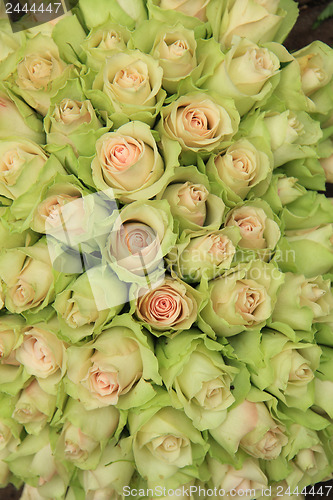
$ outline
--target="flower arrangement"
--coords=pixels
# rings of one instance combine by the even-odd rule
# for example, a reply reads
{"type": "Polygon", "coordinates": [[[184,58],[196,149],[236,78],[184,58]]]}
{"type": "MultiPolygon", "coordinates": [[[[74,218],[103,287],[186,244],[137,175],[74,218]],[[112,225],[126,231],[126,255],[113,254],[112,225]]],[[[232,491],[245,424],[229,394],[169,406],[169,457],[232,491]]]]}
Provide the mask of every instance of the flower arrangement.
{"type": "Polygon", "coordinates": [[[0,439],[0,486],[25,484],[21,500],[98,500],[174,498],[300,498],[309,486],[333,477],[333,292],[333,203],[321,192],[333,178],[333,50],[319,41],[291,54],[282,44],[299,14],[294,0],[80,0],[74,9],[54,22],[12,33],[8,19],[0,19],[0,439]]]}

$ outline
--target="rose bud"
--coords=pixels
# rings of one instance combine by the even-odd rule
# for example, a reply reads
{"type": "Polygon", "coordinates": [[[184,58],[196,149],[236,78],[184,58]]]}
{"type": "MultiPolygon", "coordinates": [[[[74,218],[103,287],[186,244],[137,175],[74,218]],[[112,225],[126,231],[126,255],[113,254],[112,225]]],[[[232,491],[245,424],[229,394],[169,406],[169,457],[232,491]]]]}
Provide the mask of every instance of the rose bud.
{"type": "Polygon", "coordinates": [[[61,461],[65,460],[72,463],[77,467],[84,470],[95,469],[99,463],[103,450],[110,439],[115,433],[119,424],[119,411],[111,405],[104,408],[86,410],[83,405],[79,402],[69,398],[64,413],[62,420],[63,425],[62,430],[55,447],[55,457],[61,461]]]}
{"type": "MultiPolygon", "coordinates": [[[[46,131],[48,144],[64,145],[68,144],[72,146],[76,156],[92,156],[94,152],[94,148],[96,139],[109,129],[103,127],[96,115],[94,108],[89,100],[79,100],[79,98],[72,98],[66,97],[52,105],[47,114],[44,120],[44,126],[46,131]]],[[[66,92],[63,89],[61,96],[66,92]]],[[[70,87],[67,92],[70,92],[70,87]]]]}
{"type": "Polygon", "coordinates": [[[118,51],[125,51],[127,43],[130,37],[130,33],[127,28],[118,24],[107,21],[107,22],[92,29],[86,39],[80,44],[87,57],[87,66],[97,71],[104,65],[106,58],[111,56],[118,51]]]}
{"type": "Polygon", "coordinates": [[[303,276],[288,272],[284,274],[285,282],[280,288],[272,317],[273,321],[283,322],[296,330],[301,330],[310,331],[312,323],[332,321],[333,303],[333,296],[330,287],[330,280],[324,280],[321,276],[313,278],[307,279],[303,276]]]}
{"type": "Polygon", "coordinates": [[[316,41],[306,47],[294,53],[293,55],[298,63],[301,75],[302,89],[306,96],[310,96],[320,89],[327,85],[330,81],[333,75],[333,59],[330,47],[328,47],[324,42],[316,41]]]}
{"type": "MultiPolygon", "coordinates": [[[[210,71],[207,78],[202,82],[202,88],[206,89],[210,92],[215,92],[219,95],[233,99],[237,109],[242,117],[255,105],[259,107],[259,103],[271,95],[279,80],[278,72],[280,67],[280,61],[278,56],[273,51],[260,47],[254,43],[243,38],[237,38],[233,42],[230,50],[225,55],[221,50],[219,44],[211,42],[210,48],[214,58],[212,62],[215,66],[214,71],[210,71]]],[[[283,59],[286,57],[291,59],[290,54],[285,54],[282,48],[279,55],[283,59]]]]}
{"type": "Polygon", "coordinates": [[[100,266],[96,266],[83,273],[75,280],[62,292],[57,295],[53,307],[57,312],[62,335],[72,343],[79,341],[86,337],[90,336],[93,332],[96,334],[100,333],[105,324],[111,320],[116,314],[120,312],[127,300],[128,293],[126,284],[119,280],[115,274],[107,267],[100,266]],[[115,289],[117,293],[115,297],[115,289]]]}
{"type": "Polygon", "coordinates": [[[163,69],[163,75],[162,86],[171,94],[175,93],[180,81],[190,74],[197,64],[195,53],[197,44],[192,31],[186,29],[182,26],[165,31],[164,25],[157,35],[152,51],[152,55],[159,60],[159,64],[163,69]]]}
{"type": "Polygon", "coordinates": [[[268,264],[258,260],[252,260],[248,263],[243,263],[227,271],[224,275],[209,282],[208,286],[203,282],[199,288],[210,295],[210,299],[200,313],[198,323],[201,329],[213,337],[217,336],[230,336],[235,335],[247,329],[260,328],[272,314],[276,300],[277,292],[285,277],[272,262],[268,264]]]}
{"type": "Polygon", "coordinates": [[[14,313],[19,313],[31,309],[35,311],[39,310],[47,306],[49,302],[53,300],[54,296],[54,277],[47,246],[45,241],[39,240],[34,246],[7,250],[0,256],[0,277],[4,281],[6,293],[5,304],[7,309],[14,313]]]}
{"type": "Polygon", "coordinates": [[[203,277],[208,280],[213,279],[223,271],[230,268],[231,264],[236,253],[236,246],[240,238],[237,229],[225,228],[221,230],[213,232],[200,232],[198,231],[182,236],[177,244],[168,255],[167,261],[175,270],[179,276],[189,282],[199,282],[203,277]]]}
{"type": "Polygon", "coordinates": [[[50,106],[50,99],[56,94],[57,90],[63,86],[72,71],[72,67],[66,64],[60,59],[58,47],[51,37],[39,33],[32,38],[28,39],[23,51],[23,55],[12,77],[16,92],[33,108],[37,110],[41,115],[45,116],[50,106]]]}
{"type": "Polygon", "coordinates": [[[261,349],[265,367],[258,368],[256,374],[253,374],[253,382],[262,390],[266,390],[280,400],[289,407],[296,407],[305,411],[314,404],[315,398],[314,392],[315,384],[314,380],[315,376],[314,374],[319,367],[322,351],[318,345],[304,342],[292,342],[283,334],[273,331],[264,329],[261,344],[261,349]]]}
{"type": "Polygon", "coordinates": [[[208,467],[213,485],[225,491],[227,498],[233,498],[237,500],[244,498],[244,491],[249,492],[245,497],[249,500],[257,498],[267,487],[268,483],[268,479],[259,466],[259,460],[251,458],[247,459],[243,462],[242,467],[238,470],[227,464],[223,464],[212,458],[208,457],[207,459],[208,467]]]}
{"type": "Polygon", "coordinates": [[[28,387],[23,390],[16,404],[12,417],[18,422],[24,425],[26,431],[30,434],[34,434],[38,435],[41,431],[52,418],[56,409],[56,395],[51,395],[42,390],[37,381],[38,380],[33,380],[28,387]]]}
{"type": "Polygon", "coordinates": [[[53,328],[56,332],[59,329],[58,322],[54,319],[47,323],[39,323],[33,326],[25,327],[22,331],[23,335],[23,339],[21,344],[15,352],[15,357],[25,368],[28,374],[36,377],[42,389],[51,394],[57,394],[58,385],[66,370],[66,346],[52,331],[53,328]]]}
{"type": "Polygon", "coordinates": [[[221,354],[221,345],[212,341],[205,345],[204,335],[197,330],[192,329],[181,333],[167,342],[159,343],[157,347],[157,357],[159,361],[161,375],[171,397],[177,396],[187,416],[192,420],[195,427],[201,431],[216,427],[222,423],[227,416],[227,409],[236,401],[230,390],[237,369],[226,365],[221,354]]]}
{"type": "Polygon", "coordinates": [[[176,241],[176,235],[173,230],[174,223],[168,203],[164,200],[134,202],[124,207],[115,221],[106,242],[105,255],[107,260],[118,275],[120,279],[126,282],[138,282],[144,285],[149,281],[155,283],[164,272],[163,256],[169,251],[176,241]]]}
{"type": "Polygon", "coordinates": [[[194,477],[198,477],[199,471],[198,467],[202,462],[207,451],[207,444],[199,431],[195,429],[191,421],[182,410],[176,409],[170,406],[166,406],[165,394],[162,392],[153,400],[149,410],[143,410],[140,415],[134,412],[129,413],[129,428],[133,441],[133,450],[136,467],[139,473],[146,476],[149,488],[155,485],[164,486],[169,486],[170,477],[178,485],[185,481],[190,481],[194,477]]]}
{"type": "Polygon", "coordinates": [[[97,74],[93,84],[92,97],[95,91],[102,91],[106,98],[106,102],[103,109],[110,109],[109,114],[116,127],[124,123],[124,119],[119,119],[119,113],[125,114],[130,120],[141,120],[144,116],[144,121],[150,125],[154,124],[154,118],[159,110],[162,106],[166,94],[161,88],[162,83],[163,71],[158,62],[153,57],[138,50],[124,50],[126,51],[116,52],[107,59],[105,63],[97,74]],[[111,109],[114,109],[114,114],[111,109]]]}
{"type": "Polygon", "coordinates": [[[169,204],[177,226],[178,224],[180,233],[185,229],[189,229],[195,231],[199,231],[204,227],[208,230],[217,230],[221,227],[225,205],[221,198],[209,192],[210,185],[207,177],[192,166],[186,167],[177,167],[176,172],[170,180],[168,186],[158,194],[158,198],[166,199],[169,204]]]}
{"type": "Polygon", "coordinates": [[[231,455],[235,455],[239,447],[251,456],[266,460],[275,460],[280,454],[282,449],[288,442],[288,438],[285,434],[285,430],[284,426],[275,421],[270,414],[269,410],[263,402],[253,402],[246,400],[239,405],[229,411],[226,420],[218,427],[210,430],[210,433],[217,442],[231,455]]]}
{"type": "Polygon", "coordinates": [[[230,140],[237,131],[239,122],[239,115],[234,106],[233,102],[228,100],[217,100],[204,93],[196,93],[189,95],[184,95],[162,109],[163,120],[159,123],[158,130],[161,134],[179,142],[183,151],[206,152],[214,150],[230,140]]]}
{"type": "Polygon", "coordinates": [[[160,335],[165,331],[179,331],[190,328],[196,319],[198,306],[201,300],[200,294],[184,282],[167,277],[161,284],[150,290],[146,289],[139,289],[136,304],[135,314],[140,321],[142,321],[145,326],[150,327],[155,334],[160,335]]]}
{"type": "Polygon", "coordinates": [[[154,197],[161,188],[157,181],[162,177],[164,170],[164,164],[151,131],[146,124],[139,122],[132,122],[121,127],[115,132],[104,134],[96,143],[96,155],[91,164],[93,180],[97,188],[105,190],[111,187],[115,197],[126,203],[144,198],[146,194],[150,197],[154,197]]]}
{"type": "Polygon", "coordinates": [[[0,141],[0,152],[1,156],[0,165],[0,194],[14,200],[23,194],[27,192],[29,188],[35,184],[41,172],[44,168],[48,159],[43,149],[35,143],[27,139],[14,138],[6,139],[0,141]]]}
{"type": "Polygon", "coordinates": [[[263,43],[274,40],[276,33],[277,33],[284,18],[288,15],[288,25],[284,30],[284,39],[296,20],[298,12],[297,10],[288,12],[284,10],[279,9],[279,0],[244,0],[237,0],[234,2],[228,1],[226,9],[221,9],[221,21],[218,17],[218,23],[216,23],[216,15],[214,9],[208,17],[215,27],[217,25],[216,35],[223,48],[230,48],[234,37],[235,36],[246,38],[255,43],[263,43]]]}
{"type": "Polygon", "coordinates": [[[281,236],[280,229],[269,206],[264,201],[259,201],[247,202],[237,208],[237,206],[228,213],[225,224],[228,227],[234,226],[239,228],[241,236],[241,241],[237,244],[244,249],[261,250],[267,249],[268,252],[261,252],[266,259],[270,252],[274,250],[281,236]]]}
{"type": "Polygon", "coordinates": [[[240,139],[216,156],[209,159],[206,167],[207,175],[211,182],[213,192],[220,196],[225,196],[225,191],[227,191],[228,200],[239,201],[239,197],[243,199],[255,186],[261,187],[261,183],[265,182],[268,186],[271,177],[272,165],[271,153],[262,139],[256,137],[247,139],[240,139]]]}
{"type": "Polygon", "coordinates": [[[38,119],[37,114],[25,103],[7,89],[0,83],[0,137],[1,139],[16,135],[22,138],[28,139],[40,144],[45,144],[45,134],[43,130],[43,126],[42,121],[38,119]]]}
{"type": "Polygon", "coordinates": [[[142,333],[139,325],[128,316],[124,315],[114,319],[111,327],[101,333],[95,341],[79,347],[71,347],[67,349],[68,359],[68,367],[65,379],[65,384],[68,394],[72,397],[80,400],[88,410],[102,407],[117,405],[117,407],[126,409],[132,406],[139,406],[153,397],[154,391],[149,381],[152,380],[156,383],[160,383],[160,377],[157,372],[157,361],[151,349],[151,341],[142,333]],[[143,360],[147,361],[143,366],[143,360]]]}

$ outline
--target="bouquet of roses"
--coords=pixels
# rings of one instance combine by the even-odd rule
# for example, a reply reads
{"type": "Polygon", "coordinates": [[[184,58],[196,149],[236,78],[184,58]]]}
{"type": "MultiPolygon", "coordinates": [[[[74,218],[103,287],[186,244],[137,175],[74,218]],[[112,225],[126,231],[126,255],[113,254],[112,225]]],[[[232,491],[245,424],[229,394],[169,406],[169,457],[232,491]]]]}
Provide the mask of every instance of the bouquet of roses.
{"type": "Polygon", "coordinates": [[[55,21],[14,33],[4,16],[0,21],[0,486],[25,484],[22,500],[112,500],[130,498],[292,498],[305,493],[307,486],[333,477],[333,228],[333,203],[320,192],[333,178],[333,49],[318,41],[292,54],[281,44],[297,19],[297,5],[291,0],[80,0],[73,10],[55,21]]]}

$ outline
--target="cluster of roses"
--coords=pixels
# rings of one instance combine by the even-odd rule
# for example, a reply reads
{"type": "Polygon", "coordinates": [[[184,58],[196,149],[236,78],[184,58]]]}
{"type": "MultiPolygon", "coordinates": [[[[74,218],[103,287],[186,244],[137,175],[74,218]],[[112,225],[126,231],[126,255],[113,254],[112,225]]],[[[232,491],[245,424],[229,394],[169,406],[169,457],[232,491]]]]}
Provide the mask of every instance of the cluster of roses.
{"type": "Polygon", "coordinates": [[[221,489],[234,498],[259,498],[264,488],[298,494],[306,486],[333,476],[333,296],[331,292],[333,261],[333,204],[320,192],[333,177],[333,50],[318,41],[291,55],[281,44],[298,17],[294,0],[80,0],[76,9],[56,22],[13,34],[7,19],[0,19],[0,309],[0,485],[26,483],[22,499],[90,500],[123,498],[123,486],[135,487],[138,497],[155,498],[146,488],[192,486],[221,489]]]}

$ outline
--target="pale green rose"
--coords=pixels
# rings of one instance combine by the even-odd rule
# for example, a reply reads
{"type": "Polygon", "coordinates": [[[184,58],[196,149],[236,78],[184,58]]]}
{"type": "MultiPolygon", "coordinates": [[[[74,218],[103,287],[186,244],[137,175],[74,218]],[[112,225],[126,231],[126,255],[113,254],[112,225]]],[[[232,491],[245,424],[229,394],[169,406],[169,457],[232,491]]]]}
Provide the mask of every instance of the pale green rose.
{"type": "Polygon", "coordinates": [[[159,23],[151,19],[147,23],[149,22],[149,30],[154,30],[152,39],[153,45],[149,48],[144,46],[148,42],[144,37],[148,25],[144,22],[139,30],[134,33],[133,40],[140,50],[149,51],[159,63],[163,70],[163,74],[162,87],[170,94],[175,93],[181,81],[189,75],[197,67],[196,52],[197,46],[193,31],[185,29],[181,24],[171,27],[166,28],[165,23],[159,23]]]}
{"type": "Polygon", "coordinates": [[[0,167],[0,194],[14,200],[25,192],[36,183],[38,178],[42,172],[48,159],[44,150],[38,145],[30,140],[17,137],[12,137],[0,140],[0,152],[1,156],[0,167]]]}
{"type": "Polygon", "coordinates": [[[64,232],[68,233],[68,238],[65,242],[71,241],[73,236],[82,232],[82,226],[84,225],[85,215],[83,196],[89,193],[74,176],[64,175],[64,171],[54,172],[46,165],[45,170],[42,174],[40,183],[31,187],[13,203],[10,210],[10,215],[15,219],[10,221],[21,231],[25,230],[30,227],[34,231],[40,233],[48,234],[60,239],[64,232]]]}
{"type": "Polygon", "coordinates": [[[333,296],[330,287],[330,280],[326,280],[321,276],[310,278],[305,278],[305,276],[288,272],[284,274],[285,280],[278,293],[277,300],[272,317],[273,321],[283,323],[297,330],[305,330],[310,331],[312,323],[332,321],[333,309],[333,296]]]}
{"type": "Polygon", "coordinates": [[[223,491],[224,489],[224,495],[216,497],[220,499],[223,498],[241,500],[241,498],[254,499],[261,494],[262,490],[266,489],[268,485],[268,480],[261,468],[257,459],[249,458],[244,461],[241,468],[237,469],[230,465],[221,463],[213,458],[208,457],[207,462],[208,468],[211,475],[210,481],[212,485],[223,491]],[[246,490],[246,496],[243,494],[246,490]]]}
{"type": "Polygon", "coordinates": [[[74,343],[94,333],[100,333],[105,324],[111,320],[114,316],[120,312],[127,300],[127,286],[121,281],[107,268],[102,266],[92,268],[88,270],[67,286],[65,290],[57,295],[53,307],[57,311],[62,337],[74,343]]]}
{"type": "Polygon", "coordinates": [[[25,44],[25,38],[24,33],[13,33],[10,24],[7,19],[1,19],[0,22],[0,77],[2,81],[14,70],[20,59],[20,55],[25,44]]]}
{"type": "Polygon", "coordinates": [[[178,167],[168,186],[159,193],[157,197],[167,200],[170,206],[172,215],[175,219],[175,225],[179,227],[180,234],[185,229],[196,231],[204,229],[209,230],[218,230],[221,226],[225,206],[222,200],[217,196],[210,193],[210,185],[207,177],[192,166],[186,167],[178,167]]]}
{"type": "Polygon", "coordinates": [[[12,231],[12,227],[7,223],[6,218],[8,212],[5,207],[0,207],[0,233],[1,249],[8,248],[13,248],[25,246],[29,246],[30,245],[37,240],[37,236],[29,229],[20,233],[12,231]]]}
{"type": "Polygon", "coordinates": [[[221,230],[212,232],[202,231],[194,231],[189,233],[183,232],[180,237],[175,246],[167,256],[167,262],[175,271],[180,278],[184,279],[188,282],[198,282],[203,278],[209,280],[214,278],[223,273],[224,270],[230,268],[236,253],[236,246],[240,239],[239,231],[235,228],[225,228],[221,230]]]}
{"type": "Polygon", "coordinates": [[[297,230],[307,229],[326,224],[331,224],[333,219],[333,205],[329,199],[326,196],[315,191],[308,191],[303,196],[298,198],[283,209],[282,213],[280,216],[281,221],[287,231],[292,230],[292,231],[297,230]]]}
{"type": "Polygon", "coordinates": [[[301,76],[302,89],[305,95],[311,99],[313,94],[314,94],[320,89],[328,85],[332,78],[333,74],[333,52],[331,48],[324,43],[316,40],[306,47],[294,53],[293,55],[298,63],[300,68],[301,76]]]}
{"type": "Polygon", "coordinates": [[[153,283],[157,281],[161,274],[164,274],[164,264],[163,257],[169,252],[176,241],[176,234],[173,229],[174,223],[168,203],[164,200],[145,201],[134,202],[124,207],[115,221],[107,238],[104,254],[106,260],[122,281],[131,283],[136,282],[144,286],[149,282],[153,283]]]}
{"type": "Polygon", "coordinates": [[[51,105],[44,119],[44,126],[47,136],[47,143],[53,146],[55,145],[60,147],[69,144],[74,150],[76,156],[83,155],[93,155],[94,151],[94,146],[97,139],[109,129],[102,126],[90,101],[86,99],[82,90],[78,78],[67,82],[66,86],[59,90],[55,97],[51,99],[51,105]]]}
{"type": "Polygon", "coordinates": [[[200,432],[195,428],[190,420],[183,411],[169,406],[167,394],[161,391],[149,408],[143,409],[138,413],[131,411],[128,416],[129,428],[133,441],[133,450],[136,467],[139,473],[146,478],[148,487],[163,486],[170,488],[175,488],[195,477],[200,477],[198,468],[204,459],[208,447],[200,432]]]}
{"type": "Polygon", "coordinates": [[[203,92],[194,92],[196,93],[183,95],[161,110],[162,118],[158,125],[157,129],[163,138],[163,134],[171,139],[179,142],[183,151],[203,152],[206,153],[221,148],[230,141],[237,131],[240,119],[239,115],[232,100],[214,95],[212,98],[213,93],[207,94],[203,92]]]}
{"type": "Polygon", "coordinates": [[[235,455],[239,448],[243,450],[248,454],[255,458],[266,460],[275,460],[281,453],[282,448],[288,443],[288,439],[285,427],[271,416],[270,412],[264,402],[255,402],[245,399],[243,402],[229,411],[227,417],[221,425],[209,431],[213,437],[231,456],[235,455]]]}
{"type": "Polygon", "coordinates": [[[35,376],[40,386],[45,392],[55,395],[58,389],[58,385],[65,374],[66,370],[66,345],[52,332],[56,332],[60,329],[58,323],[54,317],[47,323],[38,323],[32,326],[28,326],[22,329],[21,343],[15,351],[15,358],[22,364],[29,375],[35,376]]]}
{"type": "Polygon", "coordinates": [[[148,7],[153,18],[156,17],[161,20],[175,20],[187,16],[196,18],[201,21],[207,21],[206,12],[206,7],[210,0],[193,0],[195,1],[187,0],[148,0],[148,7]]]}
{"type": "Polygon", "coordinates": [[[97,9],[95,5],[91,4],[90,0],[80,0],[80,12],[83,17],[86,26],[90,29],[97,27],[105,23],[111,19],[118,25],[126,26],[130,29],[134,29],[137,23],[147,18],[145,1],[141,0],[101,0],[97,9]]]}
{"type": "Polygon", "coordinates": [[[211,336],[232,336],[249,329],[258,329],[263,326],[272,314],[276,301],[277,293],[284,280],[284,276],[272,262],[268,264],[258,260],[253,260],[248,263],[243,263],[229,270],[222,276],[211,281],[207,284],[202,283],[199,288],[209,294],[209,301],[203,308],[199,315],[198,324],[200,328],[211,336]]]}
{"type": "Polygon", "coordinates": [[[62,430],[56,443],[54,453],[57,460],[70,462],[80,469],[87,470],[96,468],[99,463],[103,450],[110,439],[117,431],[119,424],[121,424],[119,411],[112,406],[96,409],[86,410],[82,403],[69,398],[66,406],[62,420],[63,425],[62,430]]]}
{"type": "Polygon", "coordinates": [[[3,138],[14,135],[29,139],[38,143],[45,143],[45,134],[43,130],[43,126],[42,121],[38,119],[37,114],[25,103],[0,83],[0,137],[3,138]]]}
{"type": "Polygon", "coordinates": [[[293,253],[293,260],[297,268],[297,272],[304,274],[305,278],[310,278],[327,273],[333,266],[333,228],[331,224],[322,225],[322,226],[296,231],[286,231],[285,235],[290,248],[293,253]],[[315,261],[313,258],[314,254],[316,257],[315,261]]]}
{"type": "Polygon", "coordinates": [[[79,347],[71,347],[67,349],[68,359],[67,375],[64,380],[67,392],[74,398],[80,400],[87,409],[102,408],[115,405],[119,408],[128,408],[142,405],[153,397],[155,393],[150,381],[160,384],[160,377],[157,370],[157,362],[152,349],[152,341],[141,330],[140,326],[127,315],[115,317],[108,329],[98,336],[96,340],[79,347]]]}
{"type": "Polygon", "coordinates": [[[20,340],[21,332],[24,325],[24,321],[22,317],[18,315],[12,315],[9,314],[1,316],[0,321],[0,357],[1,361],[5,360],[12,357],[11,355],[14,350],[18,347],[20,340]]]}
{"type": "MultiPolygon", "coordinates": [[[[306,189],[302,185],[298,183],[298,179],[294,177],[288,177],[281,173],[277,174],[273,174],[271,178],[269,186],[266,192],[260,196],[265,202],[267,202],[273,211],[278,214],[282,211],[283,207],[295,201],[306,194],[306,189]]],[[[258,190],[254,187],[254,195],[259,196],[258,190]]]]}
{"type": "Polygon", "coordinates": [[[120,439],[118,444],[111,443],[107,445],[101,457],[97,468],[90,470],[86,470],[79,476],[85,492],[87,500],[96,500],[94,499],[106,500],[115,498],[123,493],[123,488],[129,485],[134,471],[134,461],[130,438],[120,439]]]}
{"type": "MultiPolygon", "coordinates": [[[[1,393],[0,399],[1,403],[0,416],[0,453],[4,453],[4,450],[8,450],[12,448],[20,442],[20,436],[22,429],[22,425],[16,420],[12,416],[15,406],[16,402],[18,398],[14,398],[10,395],[3,393],[1,393]]],[[[3,457],[0,455],[0,464],[3,457]]],[[[0,475],[1,478],[1,472],[0,475]]],[[[0,482],[1,485],[1,479],[0,482]]]]}
{"type": "Polygon", "coordinates": [[[265,140],[260,137],[241,138],[215,156],[210,157],[206,165],[206,172],[212,186],[212,192],[218,195],[231,205],[245,198],[253,188],[264,189],[269,185],[273,165],[271,152],[265,140]]]}
{"type": "Polygon", "coordinates": [[[15,420],[24,426],[25,430],[30,434],[34,434],[38,435],[45,426],[51,421],[56,409],[56,396],[46,393],[40,386],[37,380],[33,380],[28,386],[23,389],[16,404],[12,415],[15,420]]]}
{"type": "Polygon", "coordinates": [[[279,0],[228,0],[222,5],[216,1],[211,1],[207,11],[208,19],[212,26],[214,37],[219,40],[223,48],[230,48],[234,36],[245,37],[255,43],[262,43],[274,40],[280,42],[284,40],[296,21],[298,14],[297,6],[294,2],[286,1],[281,9],[279,0]]]}
{"type": "Polygon", "coordinates": [[[22,55],[21,60],[9,80],[12,87],[31,107],[35,109],[41,114],[45,116],[49,108],[51,98],[61,86],[63,86],[70,75],[72,68],[68,66],[60,59],[58,47],[50,37],[40,34],[28,39],[22,55]]]}
{"type": "Polygon", "coordinates": [[[166,276],[164,280],[153,287],[140,288],[136,293],[137,297],[134,306],[135,315],[141,323],[153,333],[158,336],[169,333],[178,333],[183,330],[188,330],[196,320],[198,311],[204,299],[204,294],[200,293],[189,285],[181,280],[166,276]]]}
{"type": "Polygon", "coordinates": [[[317,433],[312,430],[295,423],[290,426],[290,435],[288,443],[285,449],[285,454],[287,459],[292,466],[292,470],[287,477],[286,481],[292,492],[297,486],[300,491],[307,486],[325,480],[331,473],[329,458],[326,454],[323,445],[317,433]]]}
{"type": "Polygon", "coordinates": [[[257,373],[253,373],[251,377],[254,383],[262,390],[266,390],[284,402],[287,406],[299,408],[304,411],[314,404],[314,372],[318,369],[321,353],[321,348],[315,344],[291,341],[284,335],[271,330],[264,330],[260,346],[263,354],[264,367],[258,368],[257,373]]]}
{"type": "Polygon", "coordinates": [[[51,446],[47,441],[47,435],[46,437],[44,446],[35,453],[31,458],[29,469],[31,476],[30,481],[36,484],[36,487],[25,484],[21,499],[30,500],[35,500],[52,499],[59,500],[64,497],[69,480],[69,473],[66,469],[63,464],[56,460],[52,452],[51,446]],[[38,477],[38,483],[36,480],[38,477]]]}
{"type": "Polygon", "coordinates": [[[297,179],[293,177],[279,177],[276,184],[278,197],[280,198],[281,205],[286,205],[291,203],[304,194],[304,191],[301,186],[297,183],[297,179]]]}
{"type": "Polygon", "coordinates": [[[235,401],[230,388],[233,383],[234,377],[238,370],[233,367],[226,365],[221,352],[222,348],[220,344],[205,340],[205,336],[200,331],[190,330],[180,334],[176,337],[157,345],[157,355],[163,380],[175,404],[179,401],[187,416],[192,420],[195,427],[202,431],[220,426],[227,416],[227,410],[235,401]]]}
{"type": "Polygon", "coordinates": [[[106,58],[111,56],[116,52],[125,50],[131,34],[127,28],[109,20],[104,23],[93,28],[90,32],[86,39],[82,42],[81,46],[86,58],[86,65],[96,71],[98,71],[104,64],[106,58]]]}
{"type": "Polygon", "coordinates": [[[274,157],[274,168],[278,167],[290,161],[300,158],[315,157],[316,153],[314,147],[322,137],[322,133],[319,122],[315,121],[305,111],[295,111],[287,110],[282,112],[272,111],[265,114],[264,122],[269,132],[271,140],[271,145],[274,157]]]}
{"type": "Polygon", "coordinates": [[[47,246],[45,240],[39,240],[36,244],[30,247],[5,250],[0,256],[0,276],[4,283],[6,292],[5,305],[10,312],[19,313],[31,309],[36,312],[49,304],[54,298],[54,277],[47,246]]]}
{"type": "Polygon", "coordinates": [[[91,166],[93,183],[99,189],[105,190],[112,188],[113,195],[124,203],[142,199],[152,198],[163,188],[172,174],[174,166],[178,164],[177,158],[179,153],[178,147],[168,144],[172,141],[167,141],[166,146],[170,145],[170,150],[165,151],[165,161],[158,150],[154,135],[146,124],[135,121],[124,125],[115,132],[111,132],[102,136],[96,143],[96,154],[92,161],[91,166]]]}
{"type": "Polygon", "coordinates": [[[241,238],[238,245],[241,249],[248,250],[252,250],[263,259],[267,260],[274,250],[281,236],[281,232],[276,218],[267,203],[259,199],[258,200],[250,201],[237,205],[231,210],[227,214],[225,222],[225,227],[238,227],[239,229],[241,238]]]}
{"type": "Polygon", "coordinates": [[[200,44],[198,52],[198,59],[203,59],[206,66],[201,79],[200,87],[215,92],[219,95],[233,99],[241,116],[245,115],[255,104],[257,108],[263,100],[268,98],[272,93],[279,80],[280,56],[283,61],[291,57],[287,52],[280,48],[273,46],[271,50],[265,47],[261,47],[246,38],[236,37],[233,41],[230,49],[225,55],[221,50],[220,45],[213,40],[200,44]],[[214,60],[210,60],[214,54],[214,60]]]}
{"type": "Polygon", "coordinates": [[[60,500],[68,484],[70,474],[60,462],[52,456],[50,441],[54,441],[57,433],[47,426],[36,435],[32,434],[25,436],[19,446],[14,450],[10,454],[7,458],[8,464],[13,474],[25,482],[31,485],[31,491],[28,487],[28,493],[35,496],[25,497],[30,500],[37,500],[46,498],[60,500]]]}
{"type": "Polygon", "coordinates": [[[163,75],[163,70],[153,57],[138,50],[128,50],[118,52],[109,57],[98,72],[92,84],[92,91],[87,90],[87,96],[92,102],[95,108],[107,111],[115,126],[118,127],[126,122],[135,120],[145,122],[151,126],[163,104],[166,94],[161,88],[163,75]]]}
{"type": "Polygon", "coordinates": [[[25,322],[21,316],[8,314],[6,315],[2,315],[0,321],[0,388],[2,393],[10,394],[13,396],[17,394],[25,385],[30,376],[24,368],[16,359],[15,352],[21,341],[21,332],[25,322]]]}

